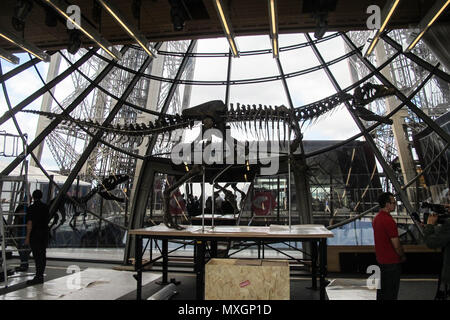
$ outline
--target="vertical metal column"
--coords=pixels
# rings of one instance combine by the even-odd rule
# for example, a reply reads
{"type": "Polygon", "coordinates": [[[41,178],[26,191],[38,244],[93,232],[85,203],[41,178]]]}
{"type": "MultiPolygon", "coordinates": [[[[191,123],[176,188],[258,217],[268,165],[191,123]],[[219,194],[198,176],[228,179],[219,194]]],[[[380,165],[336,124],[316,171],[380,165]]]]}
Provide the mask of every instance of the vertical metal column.
{"type": "MultiPolygon", "coordinates": [[[[59,71],[60,66],[61,62],[61,56],[59,52],[52,55],[47,75],[47,82],[49,82],[56,77],[59,71]]],[[[41,111],[49,112],[52,104],[52,96],[50,93],[54,94],[55,87],[54,87],[44,94],[41,105],[41,111]]],[[[48,124],[49,120],[43,116],[39,116],[38,123],[35,136],[37,136],[43,131],[46,124],[48,124]]],[[[42,153],[44,148],[44,144],[43,142],[36,148],[35,152],[36,158],[41,162],[42,153]]],[[[30,164],[32,166],[36,166],[36,162],[32,158],[30,164]]]]}
{"type": "MultiPolygon", "coordinates": [[[[312,204],[308,179],[304,172],[298,172],[298,169],[293,171],[296,190],[297,209],[299,216],[300,223],[312,223],[312,204]]],[[[294,107],[292,101],[284,72],[279,58],[275,58],[282,80],[283,87],[291,110],[294,111],[294,107]]],[[[304,151],[302,135],[300,127],[297,122],[292,125],[295,126],[294,131],[299,135],[301,140],[299,145],[301,152],[301,157],[295,161],[300,161],[300,165],[304,167],[306,166],[306,160],[304,156],[304,151]]],[[[291,191],[290,178],[290,144],[289,142],[288,151],[289,149],[289,154],[287,158],[288,164],[288,184],[289,196],[291,191]]],[[[290,196],[289,197],[289,208],[291,207],[290,196]]],[[[289,128],[289,136],[290,134],[290,126],[289,128]]],[[[292,150],[293,154],[296,150],[292,150]]],[[[288,140],[290,141],[290,135],[288,140]]]]}
{"type": "MultiPolygon", "coordinates": [[[[139,176],[136,182],[136,189],[141,191],[136,194],[132,200],[132,205],[131,207],[129,228],[137,228],[141,227],[145,214],[149,196],[151,192],[151,186],[148,186],[149,180],[153,178],[155,172],[152,168],[151,159],[147,158],[143,161],[139,176]]],[[[196,44],[196,40],[192,40],[186,52],[170,89],[167,95],[166,100],[160,111],[163,114],[167,112],[171,100],[179,83],[179,82],[190,58],[189,54],[193,52],[196,44]]],[[[124,256],[124,263],[127,263],[131,253],[133,253],[134,239],[127,236],[127,241],[124,256]]],[[[149,156],[151,154],[157,139],[157,135],[154,135],[149,142],[145,155],[149,156]]]]}
{"type": "Polygon", "coordinates": [[[225,96],[225,104],[228,108],[229,101],[230,91],[230,82],[232,66],[232,54],[230,49],[228,56],[227,75],[226,89],[225,96]]]}

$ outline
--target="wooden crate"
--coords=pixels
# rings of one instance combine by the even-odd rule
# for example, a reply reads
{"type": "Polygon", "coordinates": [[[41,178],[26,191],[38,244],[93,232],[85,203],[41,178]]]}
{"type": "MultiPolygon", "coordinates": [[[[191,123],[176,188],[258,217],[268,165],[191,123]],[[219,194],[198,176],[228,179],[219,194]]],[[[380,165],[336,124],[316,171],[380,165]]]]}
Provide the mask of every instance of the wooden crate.
{"type": "Polygon", "coordinates": [[[205,300],[290,300],[290,288],[289,265],[287,261],[256,260],[234,259],[212,259],[205,265],[205,300]]]}

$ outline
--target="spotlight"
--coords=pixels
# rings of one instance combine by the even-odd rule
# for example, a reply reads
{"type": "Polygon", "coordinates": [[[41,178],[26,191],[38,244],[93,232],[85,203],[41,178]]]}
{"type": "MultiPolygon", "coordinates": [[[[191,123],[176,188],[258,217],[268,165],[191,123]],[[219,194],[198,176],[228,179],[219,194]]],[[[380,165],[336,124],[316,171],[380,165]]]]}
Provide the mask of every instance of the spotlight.
{"type": "Polygon", "coordinates": [[[175,31],[182,31],[184,28],[185,20],[189,19],[188,18],[186,11],[181,0],[169,0],[169,1],[171,8],[170,12],[171,18],[174,28],[175,31]]]}
{"type": "Polygon", "coordinates": [[[337,4],[337,0],[303,0],[303,7],[302,12],[311,14],[314,19],[315,19],[316,23],[316,27],[314,35],[316,39],[321,39],[326,32],[328,28],[328,14],[335,11],[337,4]]]}
{"type": "Polygon", "coordinates": [[[316,16],[317,25],[316,28],[314,35],[316,39],[321,39],[324,35],[326,32],[328,28],[327,15],[325,15],[321,14],[316,16]]]}
{"type": "Polygon", "coordinates": [[[29,0],[18,0],[14,10],[14,15],[12,18],[12,25],[15,30],[21,32],[24,30],[25,25],[25,21],[28,15],[31,11],[33,6],[33,3],[29,0]]]}
{"type": "Polygon", "coordinates": [[[69,44],[67,50],[67,51],[73,55],[77,53],[81,46],[81,42],[80,33],[78,30],[70,30],[69,33],[69,44]]]}

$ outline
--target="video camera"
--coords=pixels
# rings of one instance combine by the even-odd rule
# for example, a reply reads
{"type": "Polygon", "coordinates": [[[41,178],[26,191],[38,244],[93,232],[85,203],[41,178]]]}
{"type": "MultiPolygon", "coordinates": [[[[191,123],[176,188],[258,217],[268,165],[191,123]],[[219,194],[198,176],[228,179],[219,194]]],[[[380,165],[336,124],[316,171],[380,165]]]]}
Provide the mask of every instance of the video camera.
{"type": "MultiPolygon", "coordinates": [[[[447,209],[445,206],[439,204],[435,204],[426,202],[422,202],[421,208],[426,209],[428,209],[438,215],[438,218],[437,223],[439,224],[443,224],[450,215],[448,214],[447,209]]],[[[424,213],[424,222],[426,225],[428,217],[429,213],[424,213]]]]}

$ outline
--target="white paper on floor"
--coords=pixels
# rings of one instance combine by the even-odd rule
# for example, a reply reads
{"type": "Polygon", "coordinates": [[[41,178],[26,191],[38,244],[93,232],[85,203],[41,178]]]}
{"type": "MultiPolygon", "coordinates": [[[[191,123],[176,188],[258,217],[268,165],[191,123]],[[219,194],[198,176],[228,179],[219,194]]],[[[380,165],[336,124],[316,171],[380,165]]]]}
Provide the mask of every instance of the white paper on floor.
{"type": "MultiPolygon", "coordinates": [[[[115,300],[126,294],[131,292],[137,288],[137,283],[133,276],[137,272],[124,271],[120,271],[108,269],[88,268],[86,270],[48,281],[41,284],[31,286],[0,296],[0,300],[55,300],[59,299],[64,300],[115,300]]],[[[161,274],[145,272],[142,275],[142,286],[161,278],[161,274]]]]}

